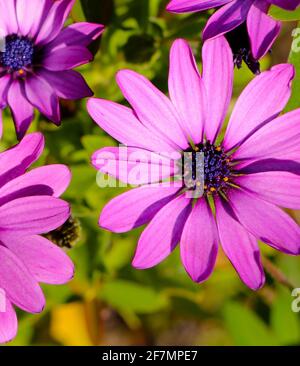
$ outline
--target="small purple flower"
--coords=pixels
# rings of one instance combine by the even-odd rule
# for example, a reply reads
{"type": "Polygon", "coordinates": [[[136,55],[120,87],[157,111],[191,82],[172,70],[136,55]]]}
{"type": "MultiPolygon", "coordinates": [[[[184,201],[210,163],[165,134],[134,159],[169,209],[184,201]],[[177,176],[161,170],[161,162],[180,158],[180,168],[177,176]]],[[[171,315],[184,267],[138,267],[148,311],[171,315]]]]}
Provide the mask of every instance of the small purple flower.
{"type": "Polygon", "coordinates": [[[203,32],[203,39],[207,40],[223,34],[228,34],[228,39],[233,51],[236,65],[240,68],[243,59],[254,73],[259,73],[259,64],[258,60],[264,56],[270,49],[278,35],[280,31],[281,26],[280,22],[267,15],[269,8],[273,4],[287,10],[294,10],[299,6],[300,0],[214,0],[210,1],[206,0],[171,0],[167,6],[167,10],[175,13],[196,12],[214,8],[219,8],[210,18],[203,32]]]}
{"type": "Polygon", "coordinates": [[[288,64],[280,64],[256,77],[245,89],[238,99],[230,119],[222,142],[216,142],[225,119],[232,94],[233,74],[233,62],[230,48],[225,38],[221,36],[204,42],[202,54],[203,74],[199,74],[193,54],[188,44],[183,40],[175,40],[170,53],[169,99],[144,77],[130,70],[119,71],[117,81],[125,97],[133,109],[109,101],[93,98],[88,101],[88,111],[98,125],[117,140],[128,146],[127,168],[123,163],[120,148],[112,147],[99,150],[92,158],[93,166],[105,173],[109,173],[128,182],[133,183],[131,172],[137,169],[152,171],[155,167],[149,157],[151,152],[161,156],[160,167],[167,163],[168,157],[178,155],[178,164],[183,153],[194,154],[201,152],[204,156],[204,195],[197,199],[188,197],[195,189],[185,184],[184,176],[190,172],[183,169],[179,181],[172,183],[165,181],[165,176],[160,176],[162,183],[145,175],[144,186],[133,189],[115,198],[103,209],[99,223],[101,227],[117,233],[125,232],[148,223],[140,238],[132,266],[141,269],[153,267],[165,259],[180,242],[181,259],[186,270],[194,281],[201,282],[208,278],[214,268],[219,243],[246,285],[255,290],[261,287],[265,280],[257,240],[261,240],[276,249],[286,253],[296,255],[300,254],[300,228],[279,206],[295,209],[300,208],[300,149],[300,109],[278,117],[290,97],[294,68],[288,64]],[[115,173],[106,166],[125,166],[126,172],[119,168],[115,173]],[[103,164],[105,158],[114,160],[112,165],[103,164]]]}
{"type": "Polygon", "coordinates": [[[72,279],[74,270],[72,262],[66,254],[58,247],[41,235],[56,229],[66,221],[70,214],[69,205],[58,197],[63,193],[69,184],[71,178],[69,169],[63,165],[52,165],[39,167],[27,172],[28,167],[36,161],[43,151],[44,143],[43,137],[39,132],[27,136],[16,146],[0,154],[0,343],[7,342],[14,338],[17,332],[17,318],[13,305],[29,313],[38,313],[42,311],[45,305],[45,298],[38,283],[62,284],[72,279]]]}
{"type": "MultiPolygon", "coordinates": [[[[27,1],[21,0],[0,0],[0,34],[4,41],[4,47],[0,53],[0,108],[10,107],[14,121],[18,138],[22,139],[34,117],[34,108],[38,109],[41,113],[56,124],[60,124],[61,119],[60,115],[59,98],[70,99],[78,99],[94,95],[81,75],[72,69],[80,65],[90,62],[94,57],[86,47],[103,32],[104,27],[100,24],[84,23],[77,23],[62,29],[75,0],[31,0],[27,1]]],[[[0,127],[0,136],[2,133],[2,121],[0,127]]]]}

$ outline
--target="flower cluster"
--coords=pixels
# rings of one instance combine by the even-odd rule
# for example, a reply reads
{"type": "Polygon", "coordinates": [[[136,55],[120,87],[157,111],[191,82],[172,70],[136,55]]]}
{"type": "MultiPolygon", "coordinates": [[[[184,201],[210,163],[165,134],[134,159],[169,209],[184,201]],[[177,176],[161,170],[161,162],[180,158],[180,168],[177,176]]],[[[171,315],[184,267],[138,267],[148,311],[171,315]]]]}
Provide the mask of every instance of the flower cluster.
{"type": "MultiPolygon", "coordinates": [[[[265,278],[258,241],[291,255],[300,255],[300,227],[282,208],[300,209],[300,108],[281,115],[291,95],[291,84],[295,74],[294,67],[286,62],[261,73],[259,61],[270,49],[279,33],[281,24],[267,14],[272,4],[287,10],[294,10],[299,6],[300,0],[171,0],[166,9],[174,13],[193,12],[216,9],[203,31],[202,68],[201,74],[191,48],[184,39],[176,39],[171,47],[168,85],[169,96],[165,95],[143,76],[131,70],[120,70],[117,75],[117,82],[130,107],[103,99],[89,98],[87,111],[101,128],[126,147],[105,147],[95,152],[90,160],[96,169],[126,183],[139,186],[116,197],[104,207],[99,220],[100,227],[116,233],[123,233],[146,224],[139,240],[133,262],[134,268],[145,269],[159,264],[179,245],[182,263],[192,280],[199,283],[207,279],[213,271],[220,245],[245,285],[256,291],[264,285],[265,278]],[[256,75],[237,100],[227,126],[225,122],[232,96],[234,66],[240,67],[243,60],[256,75]]],[[[17,330],[16,307],[31,313],[41,312],[46,303],[39,283],[64,284],[73,278],[74,264],[59,246],[69,247],[69,241],[78,239],[71,229],[76,225],[68,203],[59,198],[68,187],[71,177],[68,167],[58,164],[43,166],[27,171],[43,152],[44,138],[40,132],[26,135],[36,109],[58,126],[61,121],[59,99],[80,99],[94,95],[81,75],[72,69],[90,62],[94,57],[87,47],[103,33],[102,24],[78,23],[63,27],[76,0],[0,0],[0,32],[4,42],[0,52],[0,109],[10,108],[20,144],[0,153],[0,342],[7,342],[15,337],[17,330]]]]}

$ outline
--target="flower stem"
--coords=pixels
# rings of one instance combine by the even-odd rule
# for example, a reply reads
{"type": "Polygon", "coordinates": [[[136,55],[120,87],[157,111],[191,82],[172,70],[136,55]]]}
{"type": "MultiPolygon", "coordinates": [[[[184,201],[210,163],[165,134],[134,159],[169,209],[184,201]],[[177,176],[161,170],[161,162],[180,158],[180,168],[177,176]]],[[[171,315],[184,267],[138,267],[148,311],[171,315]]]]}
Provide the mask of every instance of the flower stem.
{"type": "Polygon", "coordinates": [[[271,262],[268,258],[265,257],[262,259],[264,267],[268,274],[277,282],[288,288],[289,290],[293,290],[296,286],[291,282],[281,270],[277,268],[275,264],[271,262]]]}

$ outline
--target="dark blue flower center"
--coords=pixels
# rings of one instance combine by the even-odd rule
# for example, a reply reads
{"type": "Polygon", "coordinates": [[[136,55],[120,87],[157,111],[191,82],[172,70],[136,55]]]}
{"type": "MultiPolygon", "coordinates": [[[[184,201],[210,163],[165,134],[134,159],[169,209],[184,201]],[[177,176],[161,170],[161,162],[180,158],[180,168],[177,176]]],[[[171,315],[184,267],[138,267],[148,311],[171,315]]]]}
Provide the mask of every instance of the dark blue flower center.
{"type": "Polygon", "coordinates": [[[17,71],[25,68],[29,66],[33,63],[34,51],[34,46],[32,41],[26,37],[22,37],[15,35],[10,35],[6,37],[5,51],[1,53],[0,59],[2,66],[6,67],[14,71],[17,71]]]}
{"type": "Polygon", "coordinates": [[[188,148],[183,155],[182,162],[182,175],[187,189],[194,189],[201,188],[207,194],[213,194],[225,190],[230,182],[232,172],[231,171],[230,158],[224,151],[222,147],[213,145],[208,141],[203,144],[199,144],[193,147],[188,148]]]}

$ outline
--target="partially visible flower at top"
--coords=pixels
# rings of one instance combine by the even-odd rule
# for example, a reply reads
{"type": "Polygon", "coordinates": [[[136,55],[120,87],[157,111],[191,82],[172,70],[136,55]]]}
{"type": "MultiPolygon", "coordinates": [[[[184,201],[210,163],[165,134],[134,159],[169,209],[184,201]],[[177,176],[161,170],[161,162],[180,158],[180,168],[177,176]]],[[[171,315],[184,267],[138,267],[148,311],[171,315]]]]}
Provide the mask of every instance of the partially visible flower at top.
{"type": "Polygon", "coordinates": [[[277,21],[267,14],[271,4],[278,6],[286,10],[294,10],[300,5],[300,0],[203,0],[171,0],[167,6],[167,10],[174,13],[197,12],[215,8],[219,8],[210,18],[203,32],[203,39],[206,40],[220,35],[225,34],[231,46],[234,56],[235,66],[241,67],[243,59],[252,72],[256,74],[260,72],[259,60],[269,51],[280,31],[281,23],[277,21]]]}
{"type": "MultiPolygon", "coordinates": [[[[104,29],[102,25],[83,22],[73,24],[64,29],[62,29],[75,0],[0,0],[0,28],[1,36],[5,38],[4,48],[0,54],[0,108],[10,107],[14,121],[18,139],[23,137],[34,117],[34,108],[36,108],[51,121],[58,125],[61,120],[59,102],[59,98],[68,99],[78,99],[94,95],[81,75],[72,69],[91,61],[93,57],[87,47],[91,42],[100,36],[104,29]]],[[[0,136],[2,133],[2,121],[0,127],[0,136]]]]}
{"type": "MultiPolygon", "coordinates": [[[[169,99],[144,77],[130,70],[121,70],[117,76],[117,83],[133,109],[108,101],[94,98],[88,100],[88,111],[99,126],[123,144],[127,145],[130,151],[127,164],[123,164],[120,148],[108,147],[95,152],[91,160],[95,168],[123,180],[133,184],[131,170],[152,172],[156,167],[149,155],[154,154],[160,157],[159,164],[168,164],[170,180],[163,174],[157,180],[146,174],[142,186],[131,190],[115,198],[103,208],[99,223],[101,227],[117,233],[125,232],[148,223],[140,237],[132,266],[141,269],[153,267],[165,259],[179,243],[183,265],[192,279],[197,282],[205,281],[212,272],[215,264],[219,243],[246,285],[255,290],[264,284],[265,279],[257,240],[261,240],[277,250],[294,255],[300,255],[300,228],[291,217],[277,206],[300,209],[300,109],[278,117],[290,97],[294,68],[288,64],[280,64],[254,78],[238,98],[223,139],[219,136],[232,95],[233,73],[233,62],[230,48],[225,38],[221,36],[204,42],[202,51],[203,73],[199,73],[192,51],[184,40],[175,40],[170,53],[169,99]],[[185,183],[185,176],[190,173],[189,168],[180,170],[180,176],[172,182],[174,164],[167,159],[178,154],[178,167],[184,154],[196,156],[197,152],[204,154],[204,182],[196,181],[194,186],[185,183]],[[202,183],[204,195],[195,199],[192,193],[202,183]],[[110,170],[110,167],[121,167],[116,171],[110,170]],[[107,164],[106,159],[111,159],[112,164],[107,164]]],[[[198,165],[194,164],[192,168],[193,174],[197,173],[198,165]]]]}
{"type": "Polygon", "coordinates": [[[42,166],[26,172],[30,165],[34,163],[42,153],[44,145],[43,136],[39,133],[26,135],[18,145],[0,154],[0,285],[2,306],[0,310],[0,343],[7,342],[13,339],[17,332],[17,318],[13,305],[29,313],[38,313],[42,311],[45,305],[45,299],[38,282],[53,284],[62,284],[72,279],[74,270],[71,260],[61,249],[42,236],[62,225],[70,215],[69,205],[64,201],[58,198],[69,185],[71,176],[69,169],[63,165],[54,165],[42,166]]]}

